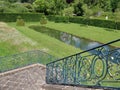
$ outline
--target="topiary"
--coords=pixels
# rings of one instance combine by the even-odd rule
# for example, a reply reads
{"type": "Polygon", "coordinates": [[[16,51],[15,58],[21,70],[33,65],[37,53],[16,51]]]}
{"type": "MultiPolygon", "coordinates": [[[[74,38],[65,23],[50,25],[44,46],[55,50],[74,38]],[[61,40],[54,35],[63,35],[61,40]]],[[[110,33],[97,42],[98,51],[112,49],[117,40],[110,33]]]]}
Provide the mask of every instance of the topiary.
{"type": "Polygon", "coordinates": [[[25,23],[21,16],[18,16],[16,21],[16,25],[19,26],[25,26],[25,23]]]}
{"type": "Polygon", "coordinates": [[[47,19],[45,15],[43,15],[40,19],[40,24],[42,25],[47,24],[47,19]]]}

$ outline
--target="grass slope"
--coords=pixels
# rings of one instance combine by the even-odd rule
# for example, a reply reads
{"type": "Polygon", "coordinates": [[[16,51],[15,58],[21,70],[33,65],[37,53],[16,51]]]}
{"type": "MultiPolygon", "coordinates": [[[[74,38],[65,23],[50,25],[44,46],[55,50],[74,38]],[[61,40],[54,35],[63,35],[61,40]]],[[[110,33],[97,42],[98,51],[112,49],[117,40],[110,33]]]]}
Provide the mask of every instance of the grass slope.
{"type": "MultiPolygon", "coordinates": [[[[89,39],[103,43],[106,43],[110,41],[115,40],[120,38],[120,30],[115,31],[114,29],[103,28],[91,26],[82,25],[78,24],[70,23],[59,23],[49,22],[46,26],[50,28],[51,28],[62,31],[70,33],[77,36],[89,39]]],[[[113,46],[120,47],[120,42],[112,44],[113,46]]]]}
{"type": "Polygon", "coordinates": [[[74,46],[67,45],[60,41],[56,39],[43,34],[35,31],[27,27],[31,24],[29,23],[27,23],[26,26],[20,27],[22,26],[16,26],[16,24],[14,23],[9,23],[10,26],[15,27],[18,31],[19,29],[19,33],[20,32],[24,35],[29,38],[33,41],[37,42],[37,45],[35,49],[40,49],[54,56],[59,57],[63,57],[76,53],[82,51],[73,47],[74,46]]]}
{"type": "MultiPolygon", "coordinates": [[[[80,37],[89,39],[95,41],[102,42],[100,43],[105,43],[109,42],[113,40],[119,39],[120,37],[120,30],[111,29],[107,28],[103,28],[91,26],[81,25],[83,24],[69,23],[62,23],[48,22],[46,25],[46,27],[52,28],[57,30],[66,32],[80,37]]],[[[30,22],[25,24],[27,25],[25,26],[36,25],[40,25],[40,23],[38,22],[30,22]]],[[[118,42],[111,45],[114,45],[112,46],[120,47],[120,42],[118,42]]],[[[11,24],[12,26],[12,23],[11,24]]]]}
{"type": "Polygon", "coordinates": [[[29,38],[28,38],[22,34],[20,33],[15,29],[8,26],[7,24],[0,22],[0,56],[3,56],[16,53],[24,51],[30,50],[30,48],[35,48],[36,46],[36,42],[33,41],[29,38]]]}

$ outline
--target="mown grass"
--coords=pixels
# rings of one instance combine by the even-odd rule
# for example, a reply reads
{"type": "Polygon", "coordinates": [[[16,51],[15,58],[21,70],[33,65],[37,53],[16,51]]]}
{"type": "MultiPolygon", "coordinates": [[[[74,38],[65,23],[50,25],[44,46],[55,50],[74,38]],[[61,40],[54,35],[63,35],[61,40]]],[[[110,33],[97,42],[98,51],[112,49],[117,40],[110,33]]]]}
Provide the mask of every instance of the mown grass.
{"type": "MultiPolygon", "coordinates": [[[[45,26],[47,27],[61,31],[62,31],[78,36],[82,38],[86,38],[91,40],[96,41],[103,43],[105,43],[109,42],[113,40],[119,39],[120,37],[120,30],[111,29],[107,28],[103,28],[91,26],[84,25],[80,24],[72,23],[62,23],[48,22],[45,26]]],[[[40,23],[38,22],[28,22],[30,23],[26,23],[26,26],[34,25],[38,25],[39,27],[40,23]]],[[[114,43],[111,45],[118,47],[120,47],[120,42],[116,42],[118,43],[114,43]]]]}
{"type": "MultiPolygon", "coordinates": [[[[29,38],[33,41],[37,42],[37,47],[36,45],[35,49],[39,49],[44,51],[52,55],[60,58],[63,57],[76,53],[81,51],[80,49],[76,49],[75,47],[65,44],[62,42],[56,39],[43,34],[39,32],[37,32],[29,28],[30,25],[34,23],[26,23],[26,25],[24,26],[16,26],[16,23],[7,23],[12,27],[14,27],[20,32],[24,35],[29,38]]],[[[38,21],[37,24],[39,24],[38,21]]],[[[32,49],[34,49],[33,47],[32,49]]]]}
{"type": "Polygon", "coordinates": [[[16,46],[9,44],[11,43],[5,42],[0,42],[0,56],[2,56],[9,55],[14,53],[19,52],[19,51],[16,46]]]}
{"type": "MultiPolygon", "coordinates": [[[[62,31],[70,33],[75,35],[78,36],[85,38],[92,39],[90,40],[98,41],[102,43],[106,43],[113,40],[118,39],[120,38],[120,31],[117,31],[109,29],[96,27],[83,25],[71,23],[60,23],[48,22],[47,27],[62,31]]],[[[66,56],[70,54],[72,54],[76,52],[78,52],[81,50],[76,49],[73,47],[65,44],[61,42],[60,41],[48,36],[43,34],[39,32],[39,33],[29,28],[28,27],[32,25],[40,25],[39,22],[32,22],[30,23],[26,23],[26,26],[22,27],[19,27],[14,24],[16,23],[9,23],[10,26],[14,27],[18,30],[23,34],[28,37],[34,41],[38,43],[37,49],[38,48],[43,49],[44,47],[47,51],[47,52],[53,55],[58,56],[66,56]]],[[[112,46],[120,47],[120,42],[117,43],[111,45],[114,45],[112,46]]],[[[110,86],[110,84],[108,81],[107,84],[103,83],[102,84],[102,85],[106,85],[110,86]]],[[[114,84],[117,86],[118,86],[118,84],[114,84]]],[[[99,65],[100,68],[102,66],[100,65],[99,65]]],[[[108,77],[110,76],[107,76],[108,80],[109,79],[108,77]]],[[[102,74],[100,73],[98,72],[98,74],[102,74]]],[[[99,64],[99,63],[100,62],[96,63],[99,64]]],[[[116,68],[114,67],[113,67],[114,69],[116,68]]],[[[98,67],[98,65],[96,66],[98,67]]],[[[113,84],[112,82],[111,84],[113,84]]],[[[113,71],[114,73],[114,70],[113,71]]]]}
{"type": "MultiPolygon", "coordinates": [[[[116,30],[112,29],[104,28],[89,26],[79,24],[71,23],[59,23],[49,22],[44,26],[51,28],[61,31],[67,32],[80,37],[90,39],[94,41],[97,41],[102,43],[106,43],[113,40],[118,39],[120,38],[120,30],[116,30]]],[[[14,23],[7,23],[11,26],[14,27],[20,31],[20,32],[34,41],[37,41],[35,42],[39,43],[37,47],[37,49],[40,48],[38,49],[43,49],[49,53],[53,55],[63,57],[80,51],[76,49],[59,41],[60,40],[57,40],[46,35],[42,34],[39,31],[39,33],[29,28],[28,27],[32,25],[36,25],[40,26],[40,22],[27,22],[25,26],[21,27],[20,26],[16,26],[16,24],[14,23]]],[[[116,42],[118,43],[114,43],[111,45],[118,47],[120,47],[120,42],[116,42]]]]}
{"type": "Polygon", "coordinates": [[[33,50],[35,51],[30,51],[26,52],[13,55],[5,56],[7,57],[0,57],[0,73],[3,72],[14,69],[19,68],[30,65],[38,63],[43,64],[49,63],[50,62],[56,59],[57,58],[46,53],[42,52],[39,50],[33,50]]]}
{"type": "MultiPolygon", "coordinates": [[[[103,28],[91,26],[81,25],[82,24],[68,23],[58,23],[50,22],[45,26],[47,27],[55,29],[66,32],[70,33],[77,36],[93,40],[93,41],[97,41],[102,43],[106,43],[110,41],[115,40],[120,38],[120,30],[111,29],[107,28],[103,28]]],[[[120,47],[120,42],[112,44],[113,46],[120,47]]]]}

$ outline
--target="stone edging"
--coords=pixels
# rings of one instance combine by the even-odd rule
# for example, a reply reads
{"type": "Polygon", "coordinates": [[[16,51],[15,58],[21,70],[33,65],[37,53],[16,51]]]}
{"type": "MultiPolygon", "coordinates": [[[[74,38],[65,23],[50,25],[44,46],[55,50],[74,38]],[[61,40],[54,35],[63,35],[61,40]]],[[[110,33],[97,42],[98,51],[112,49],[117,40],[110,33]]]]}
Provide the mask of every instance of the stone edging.
{"type": "Polygon", "coordinates": [[[17,72],[22,71],[28,69],[30,69],[37,66],[38,67],[42,67],[42,69],[46,69],[46,66],[38,63],[36,64],[35,64],[27,66],[20,68],[12,70],[6,72],[0,73],[0,77],[2,77],[13,74],[17,72]]]}

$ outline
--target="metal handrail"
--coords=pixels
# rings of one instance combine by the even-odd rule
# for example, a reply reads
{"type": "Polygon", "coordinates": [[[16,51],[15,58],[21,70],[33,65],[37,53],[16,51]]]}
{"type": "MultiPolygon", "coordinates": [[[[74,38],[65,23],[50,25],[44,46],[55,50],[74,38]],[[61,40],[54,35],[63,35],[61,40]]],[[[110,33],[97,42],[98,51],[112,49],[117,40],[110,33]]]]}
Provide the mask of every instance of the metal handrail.
{"type": "Polygon", "coordinates": [[[107,43],[93,48],[76,54],[65,57],[61,59],[56,60],[47,64],[46,65],[46,83],[51,84],[64,85],[77,86],[81,86],[97,88],[105,88],[120,89],[119,82],[120,84],[120,48],[115,48],[111,50],[106,49],[104,46],[112,44],[120,41],[120,39],[118,39],[107,43]],[[94,51],[95,49],[96,53],[89,53],[90,51],[94,51]]]}

